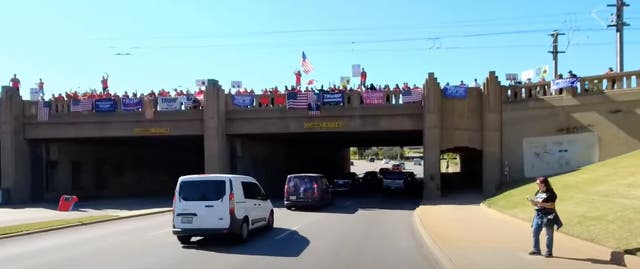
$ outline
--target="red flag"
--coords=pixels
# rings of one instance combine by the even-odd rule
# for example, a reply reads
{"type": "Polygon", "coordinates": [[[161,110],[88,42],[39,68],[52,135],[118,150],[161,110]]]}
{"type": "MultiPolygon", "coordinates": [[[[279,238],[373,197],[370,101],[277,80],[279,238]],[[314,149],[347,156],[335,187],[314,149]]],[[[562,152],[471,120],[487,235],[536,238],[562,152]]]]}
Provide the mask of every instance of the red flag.
{"type": "Polygon", "coordinates": [[[314,85],[315,81],[316,80],[312,79],[308,81],[307,85],[314,85]]]}

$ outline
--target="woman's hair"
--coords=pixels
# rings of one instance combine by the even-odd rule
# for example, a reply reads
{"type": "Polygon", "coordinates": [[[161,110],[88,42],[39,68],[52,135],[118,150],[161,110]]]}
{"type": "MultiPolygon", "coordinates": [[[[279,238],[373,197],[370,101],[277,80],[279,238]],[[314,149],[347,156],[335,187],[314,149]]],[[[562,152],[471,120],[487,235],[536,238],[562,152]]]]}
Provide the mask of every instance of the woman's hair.
{"type": "Polygon", "coordinates": [[[550,182],[548,178],[544,176],[540,177],[538,177],[537,180],[538,181],[545,186],[545,192],[548,191],[552,191],[553,189],[550,182]]]}

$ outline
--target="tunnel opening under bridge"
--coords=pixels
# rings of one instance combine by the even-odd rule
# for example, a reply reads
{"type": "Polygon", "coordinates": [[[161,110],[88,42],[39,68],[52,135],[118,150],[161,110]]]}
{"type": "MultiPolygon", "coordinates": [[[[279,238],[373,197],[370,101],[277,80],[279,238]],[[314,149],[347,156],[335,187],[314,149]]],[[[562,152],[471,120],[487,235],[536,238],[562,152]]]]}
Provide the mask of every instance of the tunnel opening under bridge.
{"type": "Polygon", "coordinates": [[[32,169],[32,193],[34,201],[56,199],[62,194],[78,195],[82,199],[129,197],[171,197],[178,178],[182,175],[204,173],[204,148],[202,136],[150,136],[144,137],[71,139],[30,141],[32,169]]]}

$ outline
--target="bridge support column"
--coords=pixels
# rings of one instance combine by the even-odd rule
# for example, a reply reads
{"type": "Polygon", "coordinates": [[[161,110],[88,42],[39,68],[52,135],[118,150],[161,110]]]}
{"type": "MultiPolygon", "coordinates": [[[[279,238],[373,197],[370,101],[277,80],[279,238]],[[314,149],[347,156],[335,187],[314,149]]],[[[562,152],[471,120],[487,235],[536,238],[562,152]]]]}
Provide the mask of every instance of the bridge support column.
{"type": "Polygon", "coordinates": [[[0,158],[1,168],[0,188],[8,190],[9,200],[10,203],[24,203],[31,201],[31,175],[30,168],[29,147],[27,142],[24,137],[23,114],[23,101],[18,91],[10,87],[4,86],[2,88],[0,102],[0,158]]]}
{"type": "Polygon", "coordinates": [[[205,97],[205,102],[203,114],[204,154],[204,159],[205,163],[204,167],[206,173],[230,173],[230,149],[225,127],[226,115],[226,97],[224,91],[219,84],[217,80],[210,79],[207,83],[205,97]]]}
{"type": "Polygon", "coordinates": [[[441,143],[441,103],[442,95],[439,83],[433,73],[429,73],[424,86],[423,125],[423,155],[424,161],[423,166],[424,176],[423,199],[436,199],[441,197],[440,157],[441,143]]]}
{"type": "Polygon", "coordinates": [[[500,183],[502,168],[502,102],[504,92],[496,75],[495,71],[491,71],[485,82],[483,95],[482,118],[482,148],[483,156],[482,160],[483,164],[483,195],[488,196],[493,195],[497,190],[500,183]]]}

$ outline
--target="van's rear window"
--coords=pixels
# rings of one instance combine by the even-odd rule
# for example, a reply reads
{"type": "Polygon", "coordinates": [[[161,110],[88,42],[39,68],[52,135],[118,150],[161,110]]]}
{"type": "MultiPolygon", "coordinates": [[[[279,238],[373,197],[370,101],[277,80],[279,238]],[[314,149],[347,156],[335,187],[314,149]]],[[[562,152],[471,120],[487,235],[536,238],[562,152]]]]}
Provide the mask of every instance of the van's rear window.
{"type": "Polygon", "coordinates": [[[184,201],[214,201],[222,199],[226,193],[226,181],[222,180],[195,180],[191,181],[181,181],[179,188],[179,198],[184,201]]]}

